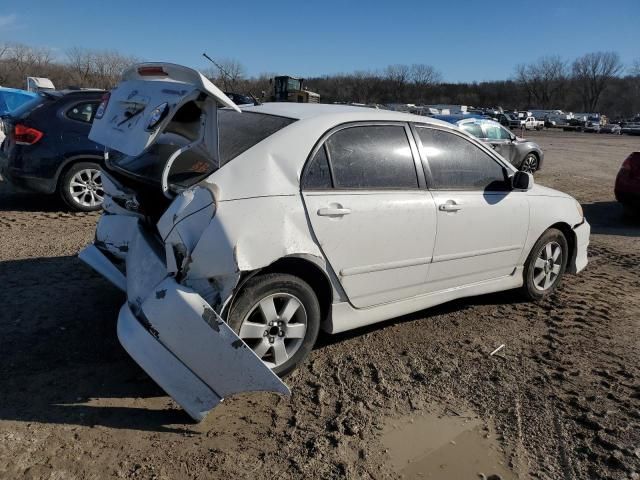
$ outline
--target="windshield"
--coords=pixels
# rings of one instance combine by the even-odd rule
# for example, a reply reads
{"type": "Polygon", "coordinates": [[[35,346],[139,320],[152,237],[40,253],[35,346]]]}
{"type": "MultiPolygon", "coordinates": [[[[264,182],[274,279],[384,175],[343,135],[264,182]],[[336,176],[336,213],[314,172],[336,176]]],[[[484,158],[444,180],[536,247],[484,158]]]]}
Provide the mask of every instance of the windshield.
{"type": "MultiPolygon", "coordinates": [[[[222,166],[276,132],[294,122],[294,119],[258,113],[247,112],[239,113],[232,110],[218,110],[218,120],[220,165],[222,166]]],[[[164,166],[172,154],[192,141],[177,133],[168,133],[164,132],[140,157],[112,155],[109,165],[153,183],[159,183],[164,166]]],[[[174,163],[169,176],[169,185],[180,188],[186,188],[205,178],[217,169],[214,160],[205,152],[204,148],[198,147],[182,153],[174,163]]]]}

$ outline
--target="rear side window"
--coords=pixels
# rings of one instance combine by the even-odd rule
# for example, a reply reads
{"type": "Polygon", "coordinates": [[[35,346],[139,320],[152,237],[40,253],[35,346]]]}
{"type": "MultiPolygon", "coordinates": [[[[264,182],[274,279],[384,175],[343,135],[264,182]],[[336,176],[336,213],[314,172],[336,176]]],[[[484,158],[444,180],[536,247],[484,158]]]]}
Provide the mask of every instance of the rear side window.
{"type": "Polygon", "coordinates": [[[486,131],[485,137],[489,139],[498,140],[509,140],[511,137],[509,132],[501,126],[495,125],[485,124],[484,127],[485,133],[486,131]]]}
{"type": "Polygon", "coordinates": [[[404,126],[380,125],[378,126],[361,126],[345,128],[334,133],[326,142],[334,178],[335,188],[356,189],[395,189],[418,188],[418,182],[415,164],[404,126]]]}
{"type": "Polygon", "coordinates": [[[245,112],[239,113],[232,110],[218,110],[220,165],[223,165],[276,132],[296,121],[294,119],[271,115],[249,112],[245,112]]]}
{"type": "Polygon", "coordinates": [[[80,121],[86,123],[92,123],[94,118],[95,110],[96,112],[99,102],[84,102],[75,105],[70,108],[66,113],[67,117],[73,120],[80,121]]]}
{"type": "Polygon", "coordinates": [[[328,160],[324,144],[317,152],[305,170],[302,184],[302,188],[308,190],[323,190],[332,188],[332,180],[328,160]]]}
{"type": "Polygon", "coordinates": [[[456,134],[429,128],[416,128],[426,156],[431,174],[430,189],[451,190],[505,190],[505,171],[501,165],[476,145],[456,134]]]}

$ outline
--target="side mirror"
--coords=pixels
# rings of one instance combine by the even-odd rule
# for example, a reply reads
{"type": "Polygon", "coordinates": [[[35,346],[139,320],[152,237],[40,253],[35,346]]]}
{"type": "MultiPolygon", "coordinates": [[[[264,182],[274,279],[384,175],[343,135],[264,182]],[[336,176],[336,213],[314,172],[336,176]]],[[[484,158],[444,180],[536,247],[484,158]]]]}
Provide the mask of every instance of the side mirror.
{"type": "Polygon", "coordinates": [[[527,191],[531,189],[534,185],[534,181],[533,176],[529,173],[521,171],[517,171],[511,178],[511,184],[513,190],[523,191],[527,191]]]}
{"type": "Polygon", "coordinates": [[[517,136],[513,134],[510,134],[510,138],[513,143],[517,138],[517,136]]]}

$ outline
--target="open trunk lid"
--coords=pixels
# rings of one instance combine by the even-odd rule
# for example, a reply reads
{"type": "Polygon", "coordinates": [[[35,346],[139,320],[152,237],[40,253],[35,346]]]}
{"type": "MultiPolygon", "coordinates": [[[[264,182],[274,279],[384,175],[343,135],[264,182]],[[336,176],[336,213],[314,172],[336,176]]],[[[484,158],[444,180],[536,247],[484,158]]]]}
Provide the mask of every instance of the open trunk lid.
{"type": "MultiPolygon", "coordinates": [[[[90,139],[110,149],[116,150],[130,156],[138,156],[152,145],[170,122],[178,110],[189,101],[210,98],[213,102],[206,102],[209,107],[202,112],[213,119],[207,118],[207,123],[211,125],[215,119],[218,103],[240,112],[240,110],[225,94],[198,71],[183,66],[166,63],[141,63],[124,70],[121,82],[106,96],[98,109],[89,135],[90,139]]],[[[211,131],[203,139],[217,157],[217,129],[208,129],[211,131]]]]}

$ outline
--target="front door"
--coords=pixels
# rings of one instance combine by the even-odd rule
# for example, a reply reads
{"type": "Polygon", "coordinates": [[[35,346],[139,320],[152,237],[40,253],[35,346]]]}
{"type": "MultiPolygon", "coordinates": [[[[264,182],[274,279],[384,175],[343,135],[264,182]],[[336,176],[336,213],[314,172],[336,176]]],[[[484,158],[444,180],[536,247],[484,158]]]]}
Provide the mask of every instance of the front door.
{"type": "Polygon", "coordinates": [[[529,224],[529,209],[526,193],[511,191],[506,174],[506,168],[481,147],[458,133],[431,128],[416,128],[422,151],[427,160],[429,173],[428,184],[437,208],[437,235],[428,280],[428,290],[433,292],[489,280],[512,274],[524,247],[529,224]]]}
{"type": "Polygon", "coordinates": [[[401,124],[349,125],[332,133],[317,150],[305,170],[302,183],[302,190],[308,216],[317,240],[352,304],[357,308],[361,308],[411,297],[423,293],[434,243],[436,224],[436,211],[431,194],[420,186],[416,169],[417,151],[410,141],[408,126],[401,124]]]}

